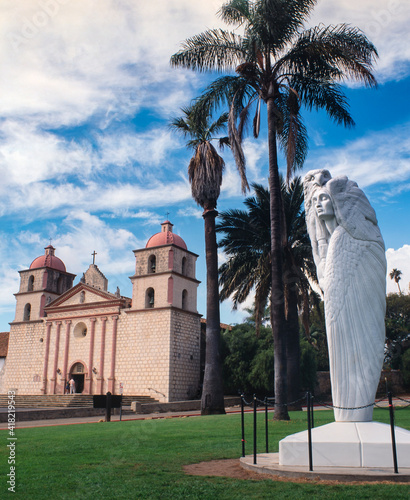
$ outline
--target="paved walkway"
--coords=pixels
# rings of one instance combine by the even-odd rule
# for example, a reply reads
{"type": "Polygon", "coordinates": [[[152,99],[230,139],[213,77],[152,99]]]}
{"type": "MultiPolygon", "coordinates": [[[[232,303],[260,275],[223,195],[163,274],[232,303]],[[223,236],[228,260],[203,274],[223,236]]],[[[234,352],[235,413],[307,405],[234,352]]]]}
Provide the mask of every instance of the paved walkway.
{"type": "MultiPolygon", "coordinates": [[[[71,425],[91,423],[97,423],[105,420],[105,416],[91,416],[89,417],[76,417],[52,419],[36,420],[16,422],[15,427],[16,432],[20,428],[42,427],[64,425],[71,425]]],[[[132,414],[128,413],[122,416],[122,421],[145,420],[188,417],[196,417],[201,416],[200,411],[187,411],[183,412],[154,413],[150,414],[132,414]]],[[[226,408],[226,413],[231,414],[240,413],[240,408],[236,407],[226,408]]],[[[120,422],[120,415],[111,415],[111,422],[120,422]]],[[[4,430],[7,429],[7,422],[0,422],[0,430],[4,430]]]]}
{"type": "MultiPolygon", "coordinates": [[[[99,416],[79,417],[72,417],[52,419],[35,420],[16,422],[15,429],[23,428],[40,427],[63,425],[70,425],[90,423],[96,423],[105,420],[104,414],[99,416]]],[[[126,413],[122,415],[122,421],[171,418],[190,417],[200,416],[200,410],[189,411],[143,414],[126,413]]],[[[406,395],[399,399],[393,398],[393,405],[399,407],[405,407],[409,405],[410,395],[406,395]]],[[[226,408],[226,412],[230,414],[240,413],[240,406],[226,408]]],[[[111,415],[111,421],[116,422],[120,421],[120,415],[111,415]]],[[[0,430],[7,429],[7,422],[0,422],[0,430]]],[[[377,404],[377,406],[388,407],[387,400],[377,404]]],[[[315,406],[314,410],[329,409],[328,407],[320,406],[315,406]]],[[[248,413],[254,411],[248,407],[244,410],[248,413]]],[[[264,412],[264,407],[259,407],[257,412],[264,412]]],[[[306,406],[301,409],[306,412],[306,406]]],[[[0,411],[7,411],[7,409],[3,408],[0,411]]],[[[16,409],[17,413],[20,410],[16,409]]]]}

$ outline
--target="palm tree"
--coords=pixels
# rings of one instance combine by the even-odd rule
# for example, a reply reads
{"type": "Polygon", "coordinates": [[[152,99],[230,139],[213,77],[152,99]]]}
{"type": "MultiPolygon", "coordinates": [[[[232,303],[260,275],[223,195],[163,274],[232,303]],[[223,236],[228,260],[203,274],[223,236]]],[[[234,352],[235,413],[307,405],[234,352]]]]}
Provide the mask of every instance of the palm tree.
{"type": "MultiPolygon", "coordinates": [[[[216,121],[212,122],[209,116],[202,113],[197,113],[194,105],[182,109],[184,116],[173,120],[169,126],[180,133],[186,138],[191,137],[186,146],[194,151],[188,167],[188,174],[193,198],[204,210],[203,215],[205,227],[205,238],[207,278],[206,343],[205,368],[201,404],[201,414],[208,414],[225,413],[223,392],[222,371],[219,348],[220,340],[220,319],[218,281],[218,266],[215,224],[217,201],[219,197],[224,167],[224,161],[211,143],[217,133],[226,126],[227,114],[221,115],[216,121]]],[[[225,136],[219,140],[220,146],[229,143],[225,136]]]]}
{"type": "Polygon", "coordinates": [[[389,275],[391,279],[395,281],[397,285],[399,290],[399,294],[401,294],[402,293],[400,287],[399,282],[401,279],[402,272],[399,270],[395,268],[390,272],[390,274],[389,275]]]}
{"type": "Polygon", "coordinates": [[[267,107],[271,239],[271,275],[272,282],[271,305],[271,317],[275,348],[275,419],[287,419],[286,400],[286,349],[284,295],[282,264],[282,246],[283,230],[281,216],[281,195],[278,164],[278,143],[285,152],[289,179],[293,169],[302,166],[307,150],[307,138],[300,112],[302,104],[308,109],[324,109],[335,122],[350,127],[355,123],[349,113],[345,96],[338,82],[346,78],[358,79],[369,86],[375,86],[376,82],[371,72],[372,63],[377,54],[376,49],[359,29],[344,24],[330,27],[320,26],[303,30],[303,25],[316,4],[316,0],[230,0],[220,8],[219,14],[224,22],[241,29],[243,35],[220,29],[208,30],[185,41],[181,50],[172,56],[170,64],[200,71],[236,71],[236,75],[221,76],[205,90],[201,100],[205,110],[227,102],[230,106],[230,118],[228,126],[232,149],[237,163],[243,170],[245,161],[241,145],[242,133],[252,105],[257,106],[253,123],[254,135],[258,137],[260,126],[260,103],[265,103],[267,107]],[[239,116],[240,121],[237,129],[234,120],[239,116]]]}
{"type": "Polygon", "coordinates": [[[237,309],[238,305],[244,302],[252,290],[255,290],[255,306],[254,315],[256,332],[257,336],[270,293],[271,286],[270,267],[270,230],[269,207],[269,191],[261,185],[251,184],[256,196],[246,198],[244,204],[248,210],[233,209],[220,213],[220,221],[217,225],[216,231],[224,234],[219,243],[219,247],[223,248],[224,252],[228,257],[227,261],[220,266],[219,273],[220,297],[221,301],[231,297],[233,302],[233,308],[237,309]]]}
{"type": "MultiPolygon", "coordinates": [[[[220,274],[219,279],[221,300],[232,297],[234,310],[248,297],[251,290],[255,289],[255,321],[257,335],[259,327],[271,289],[270,258],[270,200],[269,191],[261,185],[251,184],[256,195],[243,201],[248,210],[230,210],[220,214],[221,221],[216,228],[217,232],[224,234],[219,243],[229,258],[219,269],[220,274]]],[[[284,245],[284,286],[287,341],[286,349],[287,357],[288,396],[290,401],[298,400],[300,385],[300,367],[299,310],[303,309],[304,316],[309,312],[308,302],[310,289],[308,278],[315,279],[313,258],[306,228],[303,206],[303,188],[300,178],[295,178],[288,187],[282,179],[281,184],[286,241],[284,245]]]]}

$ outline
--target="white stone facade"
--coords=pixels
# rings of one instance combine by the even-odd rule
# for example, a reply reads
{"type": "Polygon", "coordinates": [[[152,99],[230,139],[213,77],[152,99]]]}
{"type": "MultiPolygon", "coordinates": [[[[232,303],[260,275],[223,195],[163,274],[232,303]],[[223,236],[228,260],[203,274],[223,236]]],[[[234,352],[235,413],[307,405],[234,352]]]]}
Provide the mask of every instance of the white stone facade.
{"type": "MultiPolygon", "coordinates": [[[[4,392],[13,389],[18,394],[63,394],[68,380],[72,377],[76,380],[78,392],[91,394],[120,393],[120,383],[124,395],[148,395],[163,402],[189,399],[198,395],[200,375],[200,316],[196,310],[198,282],[195,277],[196,255],[182,247],[180,237],[175,243],[164,244],[134,251],[136,258],[136,273],[130,278],[133,284],[133,299],[120,296],[119,290],[114,294],[107,292],[105,278],[94,263],[85,274],[86,279],[72,287],[73,275],[46,267],[21,271],[21,285],[16,297],[16,318],[11,324],[6,369],[0,382],[4,392]],[[32,307],[27,319],[27,303],[32,307]]],[[[164,224],[165,232],[172,231],[172,224],[164,224]]]]}

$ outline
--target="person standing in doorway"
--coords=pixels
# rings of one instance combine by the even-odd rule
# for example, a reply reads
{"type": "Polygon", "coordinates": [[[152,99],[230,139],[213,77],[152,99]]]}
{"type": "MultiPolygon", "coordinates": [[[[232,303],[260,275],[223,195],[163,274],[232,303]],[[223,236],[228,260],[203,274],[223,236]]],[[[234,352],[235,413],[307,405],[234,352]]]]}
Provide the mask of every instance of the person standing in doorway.
{"type": "Polygon", "coordinates": [[[75,385],[75,381],[71,376],[70,382],[69,380],[70,388],[70,394],[74,394],[76,391],[75,392],[76,386],[75,388],[76,383],[75,385]]]}

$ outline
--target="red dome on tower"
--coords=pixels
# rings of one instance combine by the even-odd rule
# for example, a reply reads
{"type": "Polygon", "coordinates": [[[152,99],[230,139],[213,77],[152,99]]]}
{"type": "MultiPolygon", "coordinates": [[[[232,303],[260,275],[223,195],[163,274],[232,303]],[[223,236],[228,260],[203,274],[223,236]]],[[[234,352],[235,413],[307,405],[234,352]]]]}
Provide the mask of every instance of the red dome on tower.
{"type": "Polygon", "coordinates": [[[51,244],[45,248],[45,254],[34,259],[30,266],[30,269],[36,269],[46,267],[60,271],[66,272],[66,267],[62,260],[54,255],[55,249],[51,244]]]}
{"type": "Polygon", "coordinates": [[[162,231],[153,235],[148,241],[146,245],[146,248],[156,247],[159,246],[173,244],[185,250],[187,250],[186,244],[182,238],[172,232],[173,224],[167,220],[161,224],[162,228],[162,231]]]}

